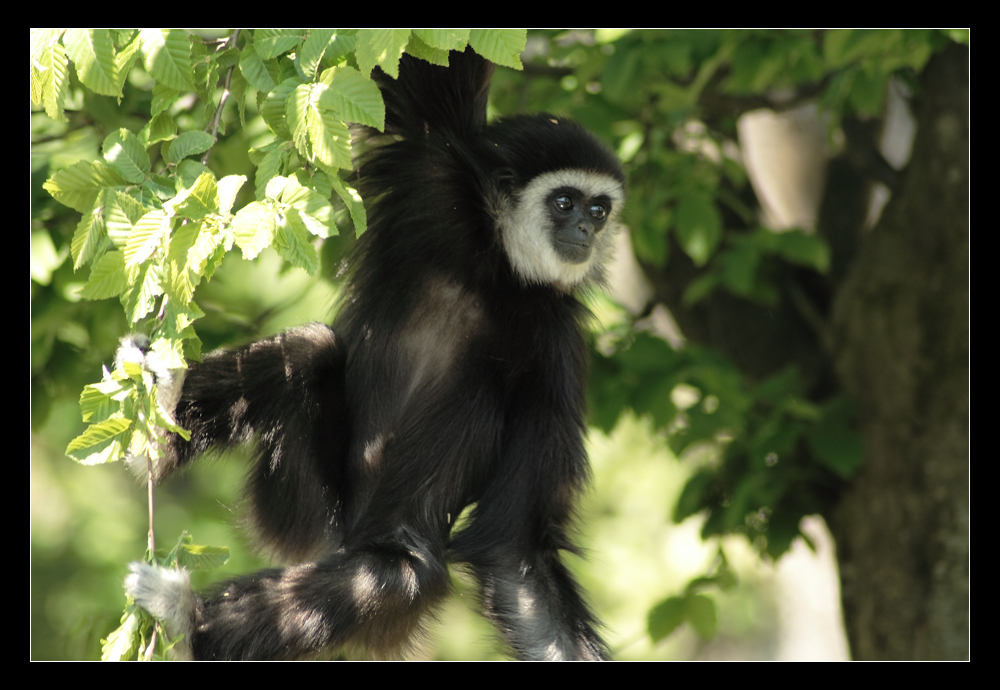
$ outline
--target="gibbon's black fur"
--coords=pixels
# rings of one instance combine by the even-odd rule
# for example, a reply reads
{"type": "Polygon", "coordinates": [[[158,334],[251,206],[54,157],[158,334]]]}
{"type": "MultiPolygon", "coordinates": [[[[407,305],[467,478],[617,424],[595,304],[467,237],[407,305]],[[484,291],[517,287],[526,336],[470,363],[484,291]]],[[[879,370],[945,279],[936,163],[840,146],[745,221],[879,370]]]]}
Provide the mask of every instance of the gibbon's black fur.
{"type": "Polygon", "coordinates": [[[361,238],[335,326],[307,325],[235,351],[215,352],[188,370],[176,408],[176,421],[193,434],[189,443],[173,435],[154,471],[157,482],[204,452],[252,441],[258,453],[247,484],[252,526],[264,548],[287,565],[230,580],[194,597],[185,573],[135,563],[125,586],[139,604],[167,622],[170,634],[185,633],[195,657],[205,659],[278,659],[322,656],[348,646],[376,655],[397,654],[449,591],[448,562],[464,565],[478,580],[484,609],[519,659],[602,659],[608,654],[579,588],[559,555],[574,548],[567,534],[576,498],[589,475],[583,440],[587,351],[580,326],[587,313],[571,292],[602,280],[625,192],[618,160],[581,126],[549,115],[517,116],[486,124],[487,97],[493,66],[470,51],[452,54],[448,69],[403,56],[397,81],[375,70],[386,104],[386,132],[393,140],[366,153],[359,165],[360,188],[369,207],[370,228],[361,238]],[[466,526],[453,534],[456,517],[473,504],[466,526]]]}

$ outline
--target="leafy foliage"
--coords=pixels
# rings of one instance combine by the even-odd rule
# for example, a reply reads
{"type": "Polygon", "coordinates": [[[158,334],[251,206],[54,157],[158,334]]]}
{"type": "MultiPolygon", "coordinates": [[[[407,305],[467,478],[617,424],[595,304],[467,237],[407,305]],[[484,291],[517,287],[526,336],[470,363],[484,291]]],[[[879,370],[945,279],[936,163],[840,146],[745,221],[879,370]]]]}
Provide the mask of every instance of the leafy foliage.
{"type": "Polygon", "coordinates": [[[737,367],[718,354],[690,344],[677,352],[659,338],[639,332],[630,343],[610,356],[596,355],[592,364],[591,399],[592,420],[607,431],[615,425],[622,408],[651,416],[656,425],[667,430],[670,447],[682,457],[718,447],[721,456],[708,462],[692,476],[674,509],[673,518],[678,522],[707,509],[702,535],[706,538],[734,533],[744,533],[763,552],[777,559],[797,536],[800,519],[825,507],[839,479],[849,477],[857,468],[864,452],[853,426],[853,405],[845,398],[832,399],[821,406],[808,401],[795,369],[789,368],[749,389],[737,367]],[[797,452],[804,444],[814,452],[804,455],[797,452]]]}
{"type": "MultiPolygon", "coordinates": [[[[320,261],[312,240],[337,234],[338,223],[346,214],[359,235],[366,227],[364,207],[357,192],[340,174],[351,169],[351,139],[347,122],[382,130],[385,110],[377,86],[368,78],[376,64],[395,77],[400,56],[411,45],[421,57],[446,65],[448,51],[470,44],[497,63],[518,66],[524,33],[515,31],[291,30],[238,31],[208,42],[178,30],[113,31],[99,29],[31,32],[31,97],[53,120],[64,121],[70,62],[83,89],[122,100],[125,80],[133,70],[152,80],[149,118],[137,133],[121,127],[104,138],[100,160],[80,161],[53,174],[42,186],[53,198],[83,214],[70,243],[74,269],[90,267],[90,277],[79,294],[87,299],[119,298],[131,325],[154,319],[152,349],[166,370],[185,369],[187,358],[200,356],[201,345],[192,324],[204,314],[193,301],[200,281],[210,279],[228,251],[237,246],[245,259],[254,259],[264,248],[273,247],[286,263],[316,274],[320,261]],[[243,124],[248,106],[256,106],[274,137],[249,152],[256,166],[254,200],[238,209],[238,197],[248,178],[244,175],[216,176],[208,166],[210,151],[226,129],[220,114],[229,99],[235,100],[243,124]],[[172,113],[191,90],[204,106],[181,132],[172,113]]],[[[152,377],[132,366],[128,372],[105,372],[104,381],[83,391],[84,419],[93,425],[69,445],[70,456],[87,463],[115,461],[129,452],[139,456],[155,451],[155,428],[176,429],[156,403],[152,377]]]]}
{"type": "MultiPolygon", "coordinates": [[[[194,300],[198,286],[212,277],[229,251],[238,248],[246,260],[271,247],[286,264],[316,274],[322,262],[315,242],[347,231],[349,240],[366,229],[365,206],[347,178],[352,166],[350,124],[382,130],[385,105],[370,76],[375,65],[397,77],[399,59],[406,50],[438,64],[448,64],[448,51],[470,45],[496,63],[519,68],[525,32],[481,30],[278,30],[234,31],[218,38],[171,29],[31,31],[30,96],[49,119],[39,127],[68,122],[75,111],[101,112],[99,96],[115,98],[119,107],[105,119],[112,122],[126,112],[139,114],[107,132],[97,152],[56,168],[40,187],[56,201],[81,214],[69,242],[68,256],[57,252],[49,234],[39,229],[32,255],[48,259],[32,275],[46,282],[68,257],[74,270],[89,269],[89,276],[75,294],[88,300],[119,299],[130,330],[150,331],[151,341],[139,335],[111,370],[104,366],[102,381],[85,387],[79,401],[87,429],[68,444],[67,454],[87,466],[127,458],[136,463],[161,451],[156,440],[167,431],[187,436],[157,399],[157,381],[200,357],[201,343],[193,326],[204,314],[194,300]],[[246,174],[218,174],[227,156],[242,148],[253,167],[253,185],[246,174]],[[247,146],[250,127],[268,129],[247,146]],[[129,353],[139,347],[150,354],[130,360],[129,353]]],[[[177,640],[166,640],[154,621],[130,602],[119,628],[104,641],[103,659],[162,657],[177,640]]],[[[195,546],[185,535],[168,554],[147,553],[147,560],[171,568],[217,567],[229,557],[225,548],[195,546]]]]}
{"type": "Polygon", "coordinates": [[[682,595],[666,598],[650,610],[647,623],[648,634],[653,641],[657,642],[667,637],[685,623],[689,624],[703,640],[709,640],[715,636],[717,628],[717,610],[714,600],[699,591],[709,588],[717,588],[723,591],[733,590],[738,583],[735,575],[729,566],[724,553],[720,548],[714,570],[711,575],[696,578],[689,583],[682,595]]]}
{"type": "MultiPolygon", "coordinates": [[[[828,513],[844,485],[860,468],[864,451],[856,426],[854,403],[830,384],[834,374],[818,365],[831,351],[821,324],[837,279],[829,238],[812,228],[775,229],[761,224],[758,204],[739,155],[738,117],[755,109],[783,110],[816,102],[827,120],[832,143],[844,119],[868,121],[881,117],[890,78],[917,89],[916,77],[933,54],[953,40],[968,41],[967,34],[906,30],[720,31],[671,31],[597,32],[614,48],[584,56],[573,46],[567,50],[580,89],[600,96],[576,114],[590,125],[601,112],[609,120],[628,170],[630,195],[624,212],[635,252],[655,290],[693,341],[675,347],[635,327],[646,323],[624,315],[622,327],[602,337],[592,365],[590,410],[593,423],[604,430],[614,427],[625,408],[650,417],[676,452],[697,466],[671,513],[676,522],[701,514],[703,538],[743,534],[763,556],[779,558],[801,534],[799,524],[804,515],[828,513]],[[713,347],[712,331],[724,317],[740,309],[766,319],[789,313],[791,322],[813,324],[809,358],[740,356],[740,330],[755,328],[748,318],[732,326],[725,353],[713,347]]],[[[686,620],[701,634],[715,625],[702,592],[689,592],[665,600],[650,612],[649,635],[658,640],[686,620]]],[[[775,328],[776,337],[791,340],[800,334],[775,328]]],[[[782,341],[770,349],[791,353],[782,341]]]]}

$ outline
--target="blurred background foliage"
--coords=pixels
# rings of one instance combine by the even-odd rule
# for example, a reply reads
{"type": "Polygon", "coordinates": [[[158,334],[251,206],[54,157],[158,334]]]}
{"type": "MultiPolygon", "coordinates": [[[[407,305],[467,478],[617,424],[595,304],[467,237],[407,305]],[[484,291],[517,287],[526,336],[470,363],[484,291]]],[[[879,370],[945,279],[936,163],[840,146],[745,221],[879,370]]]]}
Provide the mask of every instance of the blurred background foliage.
{"type": "MultiPolygon", "coordinates": [[[[921,304],[953,314],[937,325],[952,349],[934,352],[903,317],[884,286],[872,313],[894,322],[899,341],[921,351],[921,362],[955,385],[946,394],[917,387],[955,413],[946,417],[955,445],[928,453],[949,460],[942,517],[915,525],[915,543],[943,525],[959,548],[901,559],[899,577],[860,555],[881,543],[857,525],[879,519],[859,495],[896,490],[891,463],[877,441],[887,421],[879,397],[892,383],[872,377],[869,395],[850,366],[863,356],[865,338],[843,313],[865,283],[866,252],[885,221],[878,215],[886,197],[933,196],[943,176],[904,186],[914,127],[953,108],[965,149],[954,153],[959,163],[967,159],[968,32],[927,30],[815,31],[529,31],[523,72],[498,68],[490,104],[496,115],[539,110],[575,118],[617,149],[629,175],[622,267],[615,272],[611,296],[590,295],[594,313],[590,449],[596,479],[581,512],[581,535],[589,557],[573,561],[620,659],[847,657],[837,609],[811,620],[831,631],[795,628],[788,614],[797,597],[772,564],[815,548],[825,565],[797,586],[837,599],[835,555],[823,518],[835,532],[843,581],[891,588],[908,601],[908,613],[883,624],[855,586],[844,591],[848,636],[854,658],[961,658],[967,654],[967,534],[960,523],[967,514],[967,330],[967,163],[959,171],[958,192],[938,195],[951,214],[943,244],[926,243],[925,260],[955,267],[958,291],[929,294],[921,304]],[[928,66],[936,59],[967,65],[955,84],[966,100],[936,98],[928,66]],[[815,635],[820,646],[795,653],[792,635],[815,635]],[[949,604],[959,612],[941,621],[924,603],[949,604]],[[943,559],[950,575],[929,586],[929,571],[943,559]],[[906,629],[915,619],[931,631],[919,641],[906,629]],[[902,139],[906,154],[894,159],[890,143],[902,139]],[[905,593],[924,587],[921,602],[905,593]]],[[[95,160],[106,135],[122,127],[138,132],[148,118],[152,94],[140,68],[135,68],[119,102],[71,84],[64,123],[31,113],[31,656],[36,659],[96,659],[125,602],[120,584],[127,564],[145,549],[145,495],[118,466],[79,467],[63,455],[67,442],[81,431],[78,394],[108,364],[127,325],[117,302],[81,302],[67,247],[80,217],[41,189],[48,176],[79,160],[95,160]]],[[[343,226],[322,248],[322,281],[284,266],[271,250],[251,264],[232,255],[196,296],[207,316],[196,325],[206,350],[260,338],[299,323],[330,320],[341,257],[353,233],[343,226]]],[[[228,544],[234,555],[224,570],[235,573],[261,567],[237,533],[241,462],[205,463],[159,490],[157,532],[168,542],[185,529],[202,544],[228,544]]],[[[475,612],[475,590],[457,573],[457,593],[413,656],[439,659],[502,658],[489,627],[475,612]]],[[[249,99],[243,128],[233,107],[208,164],[217,176],[254,173],[247,151],[273,138],[249,99]]],[[[206,111],[193,96],[171,114],[181,130],[204,128],[206,111]]],[[[911,503],[930,487],[920,485],[898,500],[911,503]]],[[[926,411],[902,413],[916,426],[926,411]]],[[[927,475],[930,460],[913,470],[927,475]]]]}

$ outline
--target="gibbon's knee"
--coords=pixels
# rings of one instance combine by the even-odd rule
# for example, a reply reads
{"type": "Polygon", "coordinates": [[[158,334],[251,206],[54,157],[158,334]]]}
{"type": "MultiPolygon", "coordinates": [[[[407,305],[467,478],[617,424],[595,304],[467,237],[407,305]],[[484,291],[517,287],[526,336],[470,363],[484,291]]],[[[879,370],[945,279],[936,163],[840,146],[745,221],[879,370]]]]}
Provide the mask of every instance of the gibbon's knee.
{"type": "Polygon", "coordinates": [[[404,649],[426,614],[434,608],[448,594],[450,583],[447,568],[443,561],[431,558],[425,553],[411,552],[407,554],[387,554],[369,555],[361,560],[351,579],[352,594],[361,622],[353,642],[369,652],[392,655],[404,649]]]}

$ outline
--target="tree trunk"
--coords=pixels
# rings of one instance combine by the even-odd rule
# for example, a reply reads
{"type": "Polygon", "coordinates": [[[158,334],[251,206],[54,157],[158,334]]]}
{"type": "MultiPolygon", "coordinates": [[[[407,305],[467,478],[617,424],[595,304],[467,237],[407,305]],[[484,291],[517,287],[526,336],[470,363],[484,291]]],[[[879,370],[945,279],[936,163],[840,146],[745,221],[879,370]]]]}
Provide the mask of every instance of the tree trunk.
{"type": "Polygon", "coordinates": [[[968,527],[969,515],[969,253],[969,50],[953,45],[928,63],[917,103],[918,128],[912,159],[879,223],[863,243],[833,306],[837,371],[842,385],[856,397],[866,449],[866,464],[839,503],[831,525],[837,541],[845,622],[854,659],[963,659],[968,657],[969,595],[968,527]]]}

